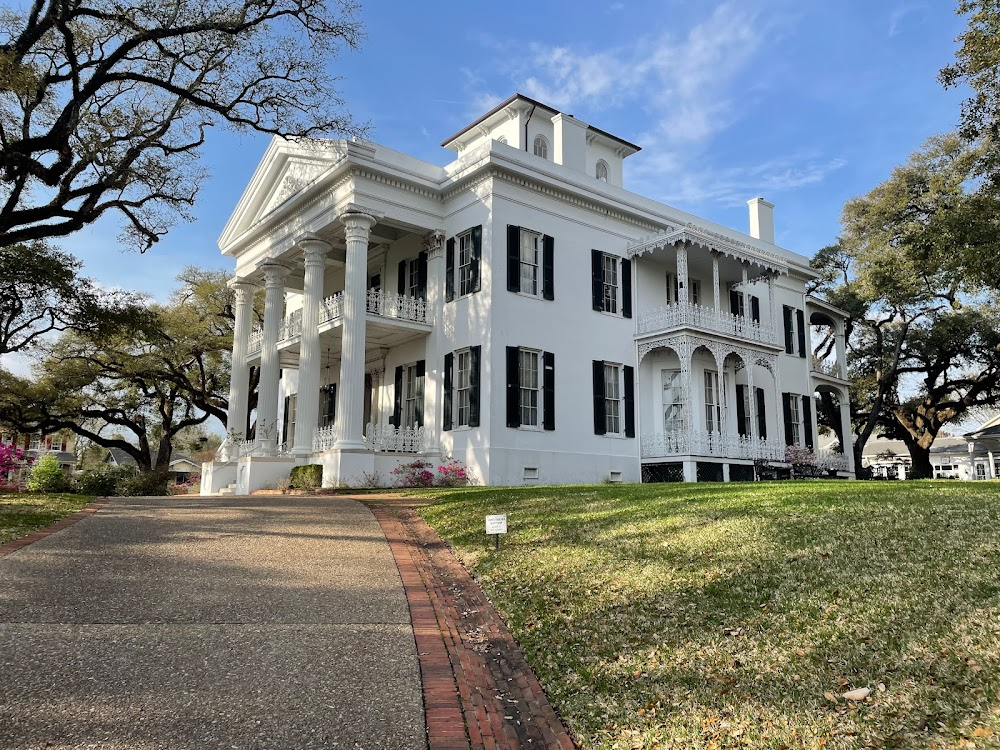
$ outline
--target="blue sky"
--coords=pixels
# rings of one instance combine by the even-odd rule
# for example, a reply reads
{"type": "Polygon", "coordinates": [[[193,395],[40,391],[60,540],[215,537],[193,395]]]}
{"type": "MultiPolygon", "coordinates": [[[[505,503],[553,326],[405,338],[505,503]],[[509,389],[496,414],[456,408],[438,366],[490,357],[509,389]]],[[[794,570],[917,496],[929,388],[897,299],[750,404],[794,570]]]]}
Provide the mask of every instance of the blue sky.
{"type": "MultiPolygon", "coordinates": [[[[361,9],[367,35],[360,52],[344,54],[331,64],[342,78],[340,90],[356,120],[371,122],[371,140],[441,165],[453,156],[438,143],[517,90],[644,147],[626,161],[625,185],[629,189],[743,231],[748,227],[746,200],[760,194],[775,204],[777,243],[808,256],[837,237],[843,202],[873,188],[929,136],[955,127],[963,93],[943,90],[935,79],[939,69],[951,61],[964,23],[948,0],[801,2],[788,0],[608,2],[407,3],[368,0],[361,9]]],[[[165,297],[180,269],[190,264],[231,269],[234,263],[218,254],[217,239],[267,145],[268,137],[217,131],[211,135],[201,157],[211,176],[203,188],[191,223],[179,225],[150,252],[124,254],[117,243],[117,220],[105,220],[61,243],[84,261],[86,273],[103,283],[165,297]]]]}

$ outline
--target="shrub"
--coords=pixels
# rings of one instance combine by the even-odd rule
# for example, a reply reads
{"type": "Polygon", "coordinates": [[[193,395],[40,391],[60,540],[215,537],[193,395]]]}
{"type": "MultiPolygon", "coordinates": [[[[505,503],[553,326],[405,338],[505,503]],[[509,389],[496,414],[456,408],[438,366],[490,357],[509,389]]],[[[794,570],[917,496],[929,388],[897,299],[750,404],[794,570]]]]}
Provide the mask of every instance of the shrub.
{"type": "Polygon", "coordinates": [[[418,459],[408,464],[402,464],[389,473],[397,477],[397,483],[403,487],[433,487],[435,476],[431,469],[434,465],[429,462],[418,459]]]}
{"type": "Polygon", "coordinates": [[[67,492],[70,488],[68,480],[59,463],[58,459],[52,455],[43,455],[32,469],[27,485],[29,491],[53,493],[67,492]]]}
{"type": "Polygon", "coordinates": [[[448,458],[443,465],[438,465],[438,475],[436,483],[440,486],[452,487],[469,485],[470,481],[468,473],[465,467],[456,459],[452,458],[448,458]]]}
{"type": "Polygon", "coordinates": [[[167,495],[167,484],[170,476],[165,472],[141,472],[132,476],[121,479],[116,485],[116,494],[127,497],[148,496],[160,496],[167,495]]]}
{"type": "MultiPolygon", "coordinates": [[[[810,449],[799,444],[786,446],[785,455],[785,462],[791,464],[794,477],[810,477],[817,476],[816,458],[814,454],[810,449]]],[[[819,475],[823,474],[820,470],[819,475]]]]}
{"type": "Polygon", "coordinates": [[[323,467],[319,464],[311,464],[294,467],[290,472],[291,486],[297,489],[316,489],[322,486],[323,467]]]}
{"type": "Polygon", "coordinates": [[[101,467],[84,471],[77,475],[76,480],[77,491],[81,494],[99,496],[114,496],[118,494],[118,485],[122,480],[136,476],[135,468],[127,467],[101,466],[101,467]]]}

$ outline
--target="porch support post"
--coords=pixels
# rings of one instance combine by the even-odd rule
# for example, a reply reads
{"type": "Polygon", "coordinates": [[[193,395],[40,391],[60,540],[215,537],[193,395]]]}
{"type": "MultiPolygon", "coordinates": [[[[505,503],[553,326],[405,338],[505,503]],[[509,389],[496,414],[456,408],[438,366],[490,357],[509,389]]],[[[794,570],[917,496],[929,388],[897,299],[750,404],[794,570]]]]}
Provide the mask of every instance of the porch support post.
{"type": "Polygon", "coordinates": [[[746,436],[754,440],[754,446],[759,438],[759,431],[757,421],[757,407],[753,373],[754,369],[752,358],[750,362],[745,362],[745,367],[747,371],[747,394],[749,422],[749,429],[746,436]]]}
{"type": "Polygon", "coordinates": [[[839,370],[839,377],[847,380],[846,349],[845,333],[841,330],[835,331],[835,345],[836,359],[839,370]]]}
{"type": "Polygon", "coordinates": [[[712,251],[713,292],[714,307],[716,316],[721,313],[721,307],[719,265],[719,253],[716,251],[712,251]]]}
{"type": "Polygon", "coordinates": [[[676,260],[678,284],[678,300],[682,305],[686,305],[688,301],[688,268],[687,245],[684,243],[679,243],[676,248],[676,260]]]}
{"type": "Polygon", "coordinates": [[[257,287],[244,279],[236,278],[228,282],[234,293],[235,316],[230,389],[227,417],[227,431],[234,434],[238,433],[242,440],[246,438],[249,396],[249,368],[246,362],[249,334],[251,329],[254,295],[257,287]]]}
{"type": "Polygon", "coordinates": [[[767,279],[770,319],[770,325],[772,333],[772,343],[779,343],[781,340],[776,320],[776,303],[774,273],[768,273],[767,279]]]}
{"type": "Polygon", "coordinates": [[[313,452],[313,444],[315,431],[319,425],[319,398],[321,357],[318,326],[319,322],[319,307],[323,297],[323,288],[326,253],[332,248],[329,243],[313,235],[306,235],[297,241],[304,253],[304,276],[301,342],[300,346],[297,409],[293,453],[297,456],[304,456],[313,452]]]}
{"type": "Polygon", "coordinates": [[[284,280],[290,270],[283,265],[274,261],[267,261],[261,267],[265,277],[265,303],[257,417],[257,441],[264,455],[272,455],[276,452],[277,442],[278,386],[279,372],[278,333],[283,314],[284,300],[284,280]]]}
{"type": "Polygon", "coordinates": [[[855,470],[853,447],[853,435],[851,427],[850,414],[850,405],[849,396],[840,401],[840,416],[842,424],[843,442],[842,449],[846,459],[848,472],[853,478],[855,470]]]}
{"type": "Polygon", "coordinates": [[[993,479],[997,478],[996,473],[994,459],[994,454],[992,450],[988,449],[987,454],[988,458],[988,462],[987,473],[988,478],[993,479]]]}
{"type": "MultiPolygon", "coordinates": [[[[444,353],[439,328],[435,328],[426,339],[425,348],[426,368],[424,386],[424,414],[423,418],[424,440],[424,452],[434,454],[441,453],[441,427],[443,418],[444,380],[443,361],[444,353]]],[[[428,320],[436,323],[443,318],[443,296],[441,292],[445,275],[444,258],[446,236],[444,231],[439,229],[428,233],[424,238],[424,247],[427,253],[427,276],[426,305],[428,320]]]]}
{"type": "Polygon", "coordinates": [[[367,254],[371,227],[377,222],[377,215],[352,204],[341,218],[346,228],[346,255],[345,286],[343,294],[343,337],[340,379],[337,396],[340,427],[336,448],[363,450],[365,446],[363,436],[363,416],[366,320],[367,254]]]}

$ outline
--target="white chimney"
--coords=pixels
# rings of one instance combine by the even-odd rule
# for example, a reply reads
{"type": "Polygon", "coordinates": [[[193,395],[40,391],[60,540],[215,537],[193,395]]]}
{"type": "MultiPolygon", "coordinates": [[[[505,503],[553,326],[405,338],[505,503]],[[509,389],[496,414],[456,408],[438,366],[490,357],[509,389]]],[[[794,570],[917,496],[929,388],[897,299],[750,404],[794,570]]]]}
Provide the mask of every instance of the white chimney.
{"type": "Polygon", "coordinates": [[[750,236],[772,244],[775,243],[773,205],[762,198],[758,197],[748,200],[750,220],[750,236]]]}

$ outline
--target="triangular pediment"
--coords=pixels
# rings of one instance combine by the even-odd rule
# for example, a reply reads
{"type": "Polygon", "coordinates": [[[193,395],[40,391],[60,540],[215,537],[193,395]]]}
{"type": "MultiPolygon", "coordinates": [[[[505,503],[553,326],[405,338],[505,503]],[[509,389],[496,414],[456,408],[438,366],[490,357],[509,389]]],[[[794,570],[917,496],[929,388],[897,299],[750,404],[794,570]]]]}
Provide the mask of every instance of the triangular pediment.
{"type": "Polygon", "coordinates": [[[291,204],[347,156],[347,146],[343,141],[327,140],[291,141],[275,137],[270,144],[220,237],[219,244],[224,250],[245,233],[287,204],[291,204]]]}

